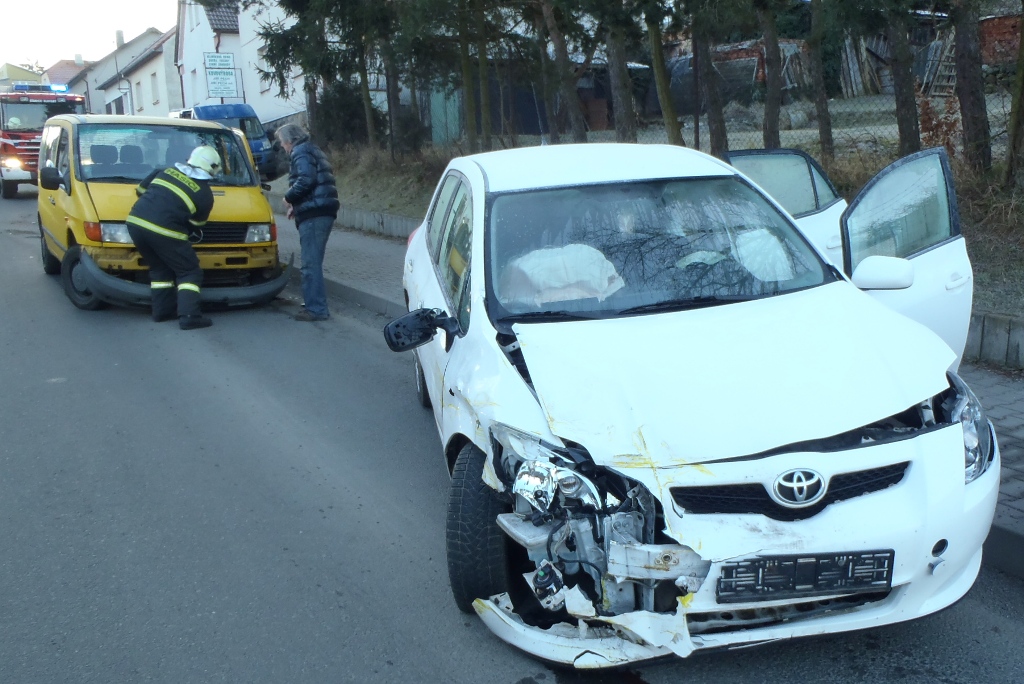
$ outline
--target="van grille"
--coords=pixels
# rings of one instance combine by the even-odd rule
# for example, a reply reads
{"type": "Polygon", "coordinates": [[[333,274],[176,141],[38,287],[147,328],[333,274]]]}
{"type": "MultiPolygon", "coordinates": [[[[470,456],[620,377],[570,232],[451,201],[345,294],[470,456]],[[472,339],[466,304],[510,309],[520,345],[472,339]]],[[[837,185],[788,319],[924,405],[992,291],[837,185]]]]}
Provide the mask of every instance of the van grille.
{"type": "Polygon", "coordinates": [[[201,227],[202,237],[198,244],[214,244],[237,243],[244,243],[249,224],[245,223],[217,222],[210,222],[201,227]]]}

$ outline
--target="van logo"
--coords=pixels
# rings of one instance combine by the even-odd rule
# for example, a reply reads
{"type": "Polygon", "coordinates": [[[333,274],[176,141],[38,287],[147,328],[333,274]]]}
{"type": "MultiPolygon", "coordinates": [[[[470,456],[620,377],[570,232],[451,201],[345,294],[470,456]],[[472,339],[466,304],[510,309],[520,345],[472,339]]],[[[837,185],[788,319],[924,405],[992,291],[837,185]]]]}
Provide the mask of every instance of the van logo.
{"type": "Polygon", "coordinates": [[[807,469],[794,469],[785,472],[775,479],[772,494],[772,498],[781,505],[790,508],[802,508],[813,505],[823,498],[827,490],[827,485],[823,477],[815,471],[807,469]]]}

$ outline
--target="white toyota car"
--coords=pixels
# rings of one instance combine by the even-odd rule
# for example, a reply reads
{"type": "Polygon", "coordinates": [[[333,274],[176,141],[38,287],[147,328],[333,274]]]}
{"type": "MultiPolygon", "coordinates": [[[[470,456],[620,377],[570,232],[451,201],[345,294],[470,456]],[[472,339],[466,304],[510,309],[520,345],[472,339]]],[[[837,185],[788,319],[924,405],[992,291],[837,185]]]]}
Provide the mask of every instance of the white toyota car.
{"type": "Polygon", "coordinates": [[[452,478],[447,525],[448,566],[455,604],[476,613],[501,639],[539,658],[584,669],[811,635],[874,627],[931,614],[959,600],[975,582],[997,499],[1000,460],[994,431],[976,397],[956,373],[966,341],[973,282],[944,151],[929,149],[885,168],[847,208],[812,161],[795,152],[737,153],[726,162],[680,147],[591,144],[519,149],[455,158],[444,172],[423,225],[410,237],[403,279],[410,312],[384,328],[393,350],[415,349],[418,398],[432,408],[452,478]]]}

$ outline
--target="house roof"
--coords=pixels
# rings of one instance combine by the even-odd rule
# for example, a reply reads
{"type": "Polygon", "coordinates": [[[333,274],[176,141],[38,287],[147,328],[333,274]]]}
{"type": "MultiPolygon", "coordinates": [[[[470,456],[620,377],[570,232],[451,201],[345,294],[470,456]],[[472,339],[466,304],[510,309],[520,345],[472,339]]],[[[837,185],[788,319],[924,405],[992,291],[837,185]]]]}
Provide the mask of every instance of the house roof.
{"type": "Polygon", "coordinates": [[[86,69],[94,63],[92,62],[84,62],[80,64],[72,60],[60,60],[45,71],[44,76],[48,79],[50,84],[67,84],[80,72],[86,69]]]}
{"type": "Polygon", "coordinates": [[[124,74],[131,73],[135,68],[151,59],[162,52],[166,43],[175,36],[177,29],[176,26],[160,36],[157,40],[134,59],[107,80],[97,86],[99,89],[104,90],[114,83],[122,78],[124,74]]]}
{"type": "MultiPolygon", "coordinates": [[[[128,41],[122,46],[109,53],[101,59],[91,63],[85,68],[81,70],[70,79],[67,84],[70,86],[86,78],[92,69],[105,62],[108,58],[115,57],[119,51],[124,50],[138,41],[154,36],[159,40],[163,34],[156,28],[150,27],[142,33],[128,41]]],[[[124,68],[119,71],[123,72],[124,68]]]]}
{"type": "Polygon", "coordinates": [[[212,29],[218,33],[239,33],[238,12],[238,3],[233,0],[227,0],[214,8],[209,7],[205,8],[206,14],[212,29]]]}

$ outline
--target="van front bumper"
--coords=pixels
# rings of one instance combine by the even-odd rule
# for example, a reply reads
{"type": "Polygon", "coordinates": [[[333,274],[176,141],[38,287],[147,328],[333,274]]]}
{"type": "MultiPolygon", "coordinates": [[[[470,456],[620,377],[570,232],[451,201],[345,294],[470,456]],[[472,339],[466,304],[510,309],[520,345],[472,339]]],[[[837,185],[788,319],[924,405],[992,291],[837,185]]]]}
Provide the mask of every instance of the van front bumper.
{"type": "MultiPolygon", "coordinates": [[[[149,306],[151,301],[151,289],[148,284],[129,281],[105,272],[87,252],[82,251],[81,260],[88,287],[97,297],[112,304],[126,306],[149,306]]],[[[274,279],[257,285],[233,287],[202,287],[200,293],[201,303],[232,307],[241,306],[255,306],[269,303],[286,287],[290,279],[294,258],[294,253],[288,263],[274,279]]]]}

